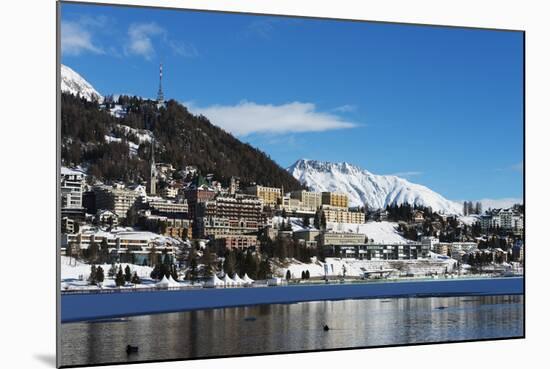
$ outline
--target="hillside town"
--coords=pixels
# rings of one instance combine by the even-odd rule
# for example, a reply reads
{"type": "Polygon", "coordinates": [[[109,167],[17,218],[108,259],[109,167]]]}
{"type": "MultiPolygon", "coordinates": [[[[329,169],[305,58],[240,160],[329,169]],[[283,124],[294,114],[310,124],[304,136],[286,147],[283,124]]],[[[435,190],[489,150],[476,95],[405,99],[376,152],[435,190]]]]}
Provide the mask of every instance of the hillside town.
{"type": "MultiPolygon", "coordinates": [[[[258,184],[241,188],[238,178],[232,177],[229,186],[225,187],[211,175],[201,175],[193,165],[176,169],[172,165],[156,162],[153,153],[150,164],[150,177],[148,183],[88,183],[86,173],[78,168],[61,167],[61,255],[90,264],[125,264],[159,269],[161,265],[171,265],[166,269],[173,280],[207,280],[215,274],[243,275],[255,279],[283,278],[289,280],[334,275],[361,278],[368,277],[446,275],[454,273],[496,272],[519,271],[523,260],[523,215],[521,207],[488,210],[484,214],[463,216],[432,213],[429,209],[406,206],[395,206],[382,209],[350,207],[346,193],[300,191],[285,192],[284,188],[269,187],[258,184]],[[372,226],[384,225],[382,235],[372,226]]],[[[141,278],[130,270],[127,280],[137,282],[141,278]]]]}
{"type": "MultiPolygon", "coordinates": [[[[140,180],[123,173],[126,180],[117,179],[117,160],[103,161],[101,166],[72,165],[82,158],[82,146],[76,147],[72,138],[65,138],[60,176],[62,282],[66,287],[107,286],[108,279],[117,287],[163,281],[177,287],[179,280],[206,285],[224,285],[256,280],[274,280],[276,284],[306,280],[438,277],[500,274],[522,274],[524,255],[524,208],[519,204],[507,209],[488,209],[483,213],[480,203],[465,202],[463,213],[452,211],[460,207],[425,188],[391,177],[434,198],[445,207],[437,209],[405,202],[379,207],[358,204],[357,195],[352,201],[349,194],[342,191],[312,191],[303,183],[295,182],[291,189],[248,181],[241,183],[240,177],[217,178],[215,174],[203,172],[192,162],[176,167],[173,163],[156,161],[155,155],[167,153],[151,131],[117,124],[111,133],[100,138],[106,146],[127,150],[119,158],[140,157],[134,164],[142,172],[148,173],[148,180],[140,180]],[[123,139],[112,134],[130,137],[135,141],[121,143],[123,139]]],[[[126,105],[116,104],[112,98],[105,98],[98,108],[103,118],[129,119],[135,106],[126,98],[126,105]]],[[[335,171],[331,163],[317,164],[301,160],[294,167],[296,178],[304,175],[308,168],[323,166],[324,170],[335,171]]],[[[152,106],[157,111],[165,111],[167,107],[162,89],[162,69],[158,95],[152,106]]],[[[360,171],[344,162],[344,171],[360,171]]],[[[78,133],[81,137],[87,128],[83,125],[78,133]]]]}

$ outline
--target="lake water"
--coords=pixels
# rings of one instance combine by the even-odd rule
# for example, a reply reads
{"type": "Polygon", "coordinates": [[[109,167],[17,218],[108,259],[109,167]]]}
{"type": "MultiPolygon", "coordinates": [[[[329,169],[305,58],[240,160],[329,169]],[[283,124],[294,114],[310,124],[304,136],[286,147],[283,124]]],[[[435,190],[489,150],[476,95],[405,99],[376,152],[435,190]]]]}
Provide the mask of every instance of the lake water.
{"type": "Polygon", "coordinates": [[[78,365],[236,355],[373,346],[510,337],[522,337],[524,331],[522,295],[504,296],[407,298],[329,301],[276,305],[266,305],[138,316],[129,318],[90,322],[64,323],[61,327],[62,340],[61,355],[62,365],[78,365]],[[139,346],[139,352],[128,355],[125,350],[128,344],[139,346]],[[327,333],[322,329],[325,323],[331,328],[327,333]]]}

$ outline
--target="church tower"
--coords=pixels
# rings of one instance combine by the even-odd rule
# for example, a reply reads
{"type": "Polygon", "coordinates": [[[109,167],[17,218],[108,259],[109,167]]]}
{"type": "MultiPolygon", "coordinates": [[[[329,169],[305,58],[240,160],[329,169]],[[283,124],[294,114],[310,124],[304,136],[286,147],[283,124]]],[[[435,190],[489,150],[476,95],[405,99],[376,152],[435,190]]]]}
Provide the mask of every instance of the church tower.
{"type": "Polygon", "coordinates": [[[164,95],[162,89],[162,73],[163,75],[162,67],[162,63],[160,64],[159,73],[159,87],[157,95],[157,107],[165,106],[164,105],[164,95]]]}
{"type": "Polygon", "coordinates": [[[157,170],[154,155],[154,139],[151,139],[151,155],[150,178],[149,189],[150,195],[156,195],[157,175],[157,170]]]}

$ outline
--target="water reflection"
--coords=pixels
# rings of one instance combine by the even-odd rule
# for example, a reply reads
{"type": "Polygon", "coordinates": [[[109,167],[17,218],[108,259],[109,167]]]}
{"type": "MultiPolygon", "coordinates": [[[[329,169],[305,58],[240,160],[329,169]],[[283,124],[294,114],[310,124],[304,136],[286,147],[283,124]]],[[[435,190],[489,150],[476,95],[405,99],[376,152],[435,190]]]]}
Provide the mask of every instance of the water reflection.
{"type": "Polygon", "coordinates": [[[353,347],[505,337],[523,336],[523,296],[487,296],[482,297],[418,298],[329,301],[279,305],[268,305],[152,315],[102,322],[68,323],[62,325],[62,365],[75,365],[216,356],[353,347]],[[127,344],[139,346],[139,353],[127,355],[125,349],[127,344]],[[323,324],[329,325],[330,331],[323,331],[323,324]]]}

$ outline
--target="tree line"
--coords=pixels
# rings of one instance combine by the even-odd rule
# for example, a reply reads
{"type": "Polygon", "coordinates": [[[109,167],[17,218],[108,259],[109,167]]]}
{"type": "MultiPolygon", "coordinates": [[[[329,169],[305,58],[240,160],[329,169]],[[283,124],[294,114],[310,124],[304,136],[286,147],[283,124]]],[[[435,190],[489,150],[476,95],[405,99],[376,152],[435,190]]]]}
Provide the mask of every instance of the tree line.
{"type": "MultiPolygon", "coordinates": [[[[141,144],[135,156],[129,155],[129,142],[140,143],[132,133],[123,133],[116,125],[123,125],[139,129],[147,129],[153,132],[156,142],[156,157],[158,161],[169,163],[178,168],[188,165],[195,165],[201,173],[211,173],[226,186],[232,176],[239,177],[243,187],[255,182],[266,186],[283,187],[290,192],[304,187],[290,174],[273,161],[269,156],[260,150],[240,141],[229,133],[211,123],[206,117],[193,115],[184,106],[173,100],[168,101],[165,106],[158,109],[154,101],[134,97],[122,96],[118,97],[118,103],[123,105],[126,112],[123,118],[116,118],[96,102],[90,102],[63,92],[61,107],[62,161],[64,165],[73,166],[85,163],[89,165],[91,177],[101,180],[116,180],[128,182],[140,182],[148,177],[148,164],[151,154],[150,144],[141,144]],[[107,142],[104,137],[113,133],[122,138],[122,142],[107,142]]],[[[109,99],[106,106],[111,107],[113,102],[109,99]]]]}

